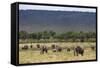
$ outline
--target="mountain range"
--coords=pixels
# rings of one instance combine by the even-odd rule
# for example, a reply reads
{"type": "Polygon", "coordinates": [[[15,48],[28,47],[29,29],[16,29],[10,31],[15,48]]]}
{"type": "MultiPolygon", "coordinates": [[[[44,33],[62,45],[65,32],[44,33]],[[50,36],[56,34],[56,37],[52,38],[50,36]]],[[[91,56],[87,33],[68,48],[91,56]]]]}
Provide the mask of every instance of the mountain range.
{"type": "Polygon", "coordinates": [[[96,30],[96,13],[92,12],[87,12],[71,11],[50,11],[46,10],[48,11],[44,10],[19,10],[19,31],[23,31],[22,30],[26,31],[30,33],[31,32],[40,32],[45,30],[49,31],[48,30],[56,31],[54,32],[58,32],[62,33],[60,32],[75,31],[83,31],[88,32],[86,31],[92,32],[90,31],[95,32],[96,30]]]}

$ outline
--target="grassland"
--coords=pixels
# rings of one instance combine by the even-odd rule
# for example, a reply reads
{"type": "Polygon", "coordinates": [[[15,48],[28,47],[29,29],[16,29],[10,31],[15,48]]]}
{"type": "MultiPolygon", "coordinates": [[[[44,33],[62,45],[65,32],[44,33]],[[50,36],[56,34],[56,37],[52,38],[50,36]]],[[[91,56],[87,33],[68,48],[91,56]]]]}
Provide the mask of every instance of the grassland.
{"type": "Polygon", "coordinates": [[[63,43],[58,42],[57,44],[56,42],[56,44],[61,46],[62,47],[74,47],[78,45],[79,45],[83,47],[84,47],[85,50],[84,55],[85,56],[78,55],[80,56],[74,56],[73,50],[72,50],[69,52],[68,52],[65,50],[64,50],[61,52],[55,52],[55,53],[51,51],[53,50],[49,50],[48,53],[42,54],[40,54],[40,50],[37,50],[36,47],[37,44],[45,45],[49,47],[51,47],[52,44],[54,44],[54,43],[33,43],[29,44],[31,43],[19,44],[19,62],[20,64],[27,63],[36,63],[51,62],[55,62],[66,61],[70,61],[85,60],[92,60],[96,59],[96,51],[92,51],[90,47],[92,46],[90,45],[97,45],[95,43],[87,42],[82,43],[78,42],[72,42],[74,43],[70,42],[66,42],[68,43],[63,42],[63,43]],[[32,45],[33,47],[31,50],[30,48],[27,50],[21,50],[21,47],[25,46],[23,45],[28,45],[28,46],[32,45]]]}

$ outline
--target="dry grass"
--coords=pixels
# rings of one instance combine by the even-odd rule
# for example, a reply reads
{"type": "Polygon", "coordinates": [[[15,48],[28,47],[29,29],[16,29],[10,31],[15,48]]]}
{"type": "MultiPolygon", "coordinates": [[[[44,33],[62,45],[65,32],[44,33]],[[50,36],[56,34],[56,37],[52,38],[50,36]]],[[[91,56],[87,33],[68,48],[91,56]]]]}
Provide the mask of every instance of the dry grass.
{"type": "MultiPolygon", "coordinates": [[[[59,52],[53,53],[50,49],[48,53],[49,54],[40,54],[40,51],[28,50],[23,50],[19,51],[19,62],[20,64],[27,63],[36,63],[51,62],[55,62],[66,61],[70,61],[85,60],[91,60],[96,59],[96,55],[95,51],[93,51],[89,48],[85,50],[84,56],[78,55],[80,56],[74,56],[73,51],[68,52],[65,50],[64,49],[61,53],[59,52]]],[[[72,46],[78,43],[60,43],[64,48],[65,44],[67,46],[72,46]]],[[[91,46],[88,44],[96,44],[94,43],[83,43],[81,44],[85,47],[86,46],[91,46]]],[[[35,47],[35,45],[38,43],[35,43],[31,44],[35,47]]],[[[48,48],[51,44],[53,43],[48,43],[48,48]]],[[[22,44],[21,43],[20,47],[24,46],[22,44]]]]}

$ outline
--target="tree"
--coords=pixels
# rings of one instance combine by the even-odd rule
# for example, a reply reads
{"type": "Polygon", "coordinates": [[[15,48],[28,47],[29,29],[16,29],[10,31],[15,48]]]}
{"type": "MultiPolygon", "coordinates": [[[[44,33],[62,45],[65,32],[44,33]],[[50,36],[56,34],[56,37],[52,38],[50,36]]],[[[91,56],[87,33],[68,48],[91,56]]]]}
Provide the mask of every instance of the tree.
{"type": "Polygon", "coordinates": [[[54,37],[56,34],[56,32],[50,31],[49,30],[50,36],[54,37]]]}
{"type": "Polygon", "coordinates": [[[38,32],[37,34],[37,38],[38,40],[42,39],[42,32],[38,32]]]}
{"type": "Polygon", "coordinates": [[[50,34],[46,31],[43,31],[42,36],[43,39],[49,39],[50,38],[50,34]]]}
{"type": "Polygon", "coordinates": [[[25,31],[20,31],[19,34],[19,38],[22,39],[27,39],[28,35],[29,34],[25,31]]]}
{"type": "Polygon", "coordinates": [[[81,31],[80,30],[79,36],[80,42],[84,42],[85,40],[85,33],[81,31]]]}

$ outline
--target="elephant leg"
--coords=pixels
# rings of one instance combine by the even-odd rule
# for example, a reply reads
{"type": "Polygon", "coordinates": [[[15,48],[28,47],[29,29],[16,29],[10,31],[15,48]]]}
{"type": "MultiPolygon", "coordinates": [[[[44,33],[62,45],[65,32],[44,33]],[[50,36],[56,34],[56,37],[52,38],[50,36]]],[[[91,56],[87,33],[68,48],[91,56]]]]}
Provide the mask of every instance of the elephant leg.
{"type": "Polygon", "coordinates": [[[79,53],[76,53],[76,55],[77,57],[79,53]]]}
{"type": "Polygon", "coordinates": [[[47,53],[47,50],[45,50],[45,53],[47,53]]]}
{"type": "Polygon", "coordinates": [[[41,50],[40,54],[44,54],[44,50],[41,50]]]}
{"type": "Polygon", "coordinates": [[[81,56],[83,56],[83,53],[81,53],[81,56]]]}
{"type": "Polygon", "coordinates": [[[74,56],[76,56],[76,52],[74,50],[74,56]]]}

